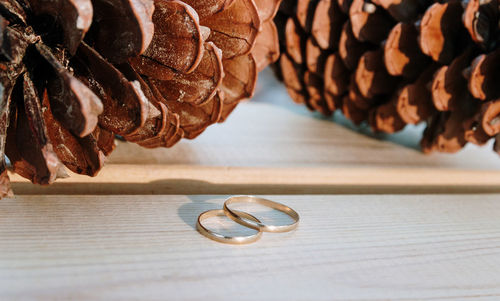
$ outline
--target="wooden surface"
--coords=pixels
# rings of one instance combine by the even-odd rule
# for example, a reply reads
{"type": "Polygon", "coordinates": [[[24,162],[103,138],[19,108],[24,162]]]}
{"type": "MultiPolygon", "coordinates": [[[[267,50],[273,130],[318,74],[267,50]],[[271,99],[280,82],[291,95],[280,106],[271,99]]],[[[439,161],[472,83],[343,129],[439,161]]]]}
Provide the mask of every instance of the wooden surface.
{"type": "Polygon", "coordinates": [[[405,300],[500,300],[500,158],[488,148],[469,147],[455,155],[437,154],[425,156],[416,149],[419,130],[409,129],[384,141],[348,129],[350,125],[336,115],[336,123],[311,114],[302,107],[292,105],[283,90],[264,87],[254,102],[241,104],[225,124],[213,126],[194,141],[183,141],[172,149],[147,150],[121,142],[98,177],[92,178],[74,175],[49,187],[35,186],[17,176],[12,176],[16,198],[0,200],[0,300],[358,300],[362,301],[405,300]],[[297,231],[283,234],[266,234],[259,242],[246,246],[233,246],[216,243],[198,234],[194,227],[196,217],[204,210],[221,207],[223,197],[192,194],[276,194],[268,197],[294,207],[302,217],[297,231]],[[307,195],[303,194],[344,194],[340,195],[307,195]],[[295,196],[283,196],[278,194],[300,194],[295,196]]]}
{"type": "MultiPolygon", "coordinates": [[[[107,165],[96,178],[73,175],[67,179],[61,179],[49,187],[34,186],[18,176],[13,176],[14,190],[20,194],[226,194],[286,194],[375,193],[459,193],[500,192],[500,157],[491,151],[491,145],[482,149],[472,145],[456,155],[440,154],[425,155],[416,149],[391,141],[379,140],[351,130],[330,120],[320,119],[285,100],[289,104],[253,102],[242,103],[225,123],[211,127],[194,141],[183,141],[171,149],[145,149],[132,144],[120,142],[107,165]]],[[[408,131],[391,139],[410,146],[409,140],[419,141],[415,131],[408,131]]],[[[261,99],[271,99],[270,95],[261,95],[261,99]]],[[[279,93],[276,98],[288,96],[279,93]]]]}
{"type": "Polygon", "coordinates": [[[301,216],[301,225],[294,232],[279,234],[266,233],[260,241],[246,246],[233,246],[216,243],[198,234],[194,229],[195,218],[204,210],[221,207],[223,197],[205,196],[20,196],[0,202],[0,300],[273,300],[500,300],[500,195],[474,195],[270,196],[296,209],[301,216]]]}

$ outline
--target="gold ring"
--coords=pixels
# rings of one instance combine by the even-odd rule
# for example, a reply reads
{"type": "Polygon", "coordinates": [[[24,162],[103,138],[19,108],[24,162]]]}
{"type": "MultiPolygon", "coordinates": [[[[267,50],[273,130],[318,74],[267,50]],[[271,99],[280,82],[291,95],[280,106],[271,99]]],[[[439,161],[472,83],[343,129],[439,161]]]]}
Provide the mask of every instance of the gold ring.
{"type": "MultiPolygon", "coordinates": [[[[214,210],[209,210],[204,212],[199,215],[197,223],[197,229],[200,233],[208,238],[222,243],[235,244],[246,244],[254,242],[258,240],[262,235],[261,230],[257,227],[249,227],[257,231],[257,233],[246,236],[234,236],[236,237],[227,236],[214,232],[208,229],[202,225],[202,220],[212,217],[219,216],[226,216],[223,209],[216,209],[214,210]]],[[[260,221],[255,217],[247,213],[243,212],[237,211],[237,213],[247,219],[260,223],[260,221]]]]}
{"type": "Polygon", "coordinates": [[[225,213],[229,218],[238,223],[247,227],[255,229],[260,229],[261,231],[272,232],[285,232],[290,231],[294,229],[298,226],[299,220],[299,215],[296,211],[285,205],[266,199],[253,196],[234,196],[227,199],[224,204],[223,208],[225,213]],[[240,214],[243,212],[230,209],[228,205],[235,203],[246,203],[255,203],[263,205],[282,212],[290,216],[294,221],[293,223],[286,225],[268,225],[264,224],[258,220],[247,219],[244,215],[240,214]]]}

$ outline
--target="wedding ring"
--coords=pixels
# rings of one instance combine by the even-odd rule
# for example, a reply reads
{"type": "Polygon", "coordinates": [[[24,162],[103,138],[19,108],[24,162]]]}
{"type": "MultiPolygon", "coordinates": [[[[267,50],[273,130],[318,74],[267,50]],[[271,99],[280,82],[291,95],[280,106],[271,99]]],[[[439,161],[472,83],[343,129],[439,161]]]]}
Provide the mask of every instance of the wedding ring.
{"type": "Polygon", "coordinates": [[[298,226],[299,220],[299,215],[296,211],[285,205],[266,199],[253,196],[233,196],[226,200],[223,207],[224,213],[232,220],[244,226],[268,232],[285,232],[293,230],[298,226]],[[286,225],[268,225],[264,224],[257,219],[249,219],[244,216],[241,211],[237,211],[229,208],[229,205],[235,203],[256,203],[282,212],[290,216],[294,221],[293,223],[286,225]]]}
{"type": "MultiPolygon", "coordinates": [[[[211,231],[201,224],[203,220],[211,217],[220,216],[226,216],[223,209],[216,209],[214,210],[209,210],[202,213],[199,215],[197,223],[197,229],[200,233],[208,238],[222,243],[235,244],[246,244],[254,242],[258,240],[262,235],[262,233],[259,227],[247,226],[257,231],[257,233],[246,236],[235,236],[233,237],[224,235],[211,231]]],[[[245,219],[260,223],[260,221],[255,217],[245,212],[235,211],[238,215],[244,217],[245,219]]]]}

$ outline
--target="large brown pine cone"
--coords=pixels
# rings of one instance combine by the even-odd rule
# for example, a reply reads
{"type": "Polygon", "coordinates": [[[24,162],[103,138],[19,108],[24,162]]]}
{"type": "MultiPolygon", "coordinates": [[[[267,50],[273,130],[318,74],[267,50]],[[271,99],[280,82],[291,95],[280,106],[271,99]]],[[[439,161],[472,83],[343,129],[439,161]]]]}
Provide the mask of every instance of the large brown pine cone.
{"type": "Polygon", "coordinates": [[[113,150],[115,134],[145,147],[170,147],[183,138],[193,139],[209,125],[224,120],[240,100],[253,96],[258,71],[279,57],[278,34],[272,20],[282,0],[0,0],[0,196],[11,193],[4,157],[4,152],[11,162],[13,171],[35,183],[50,184],[57,178],[65,175],[64,166],[76,173],[94,176],[102,167],[106,156],[113,150]]]}
{"type": "Polygon", "coordinates": [[[421,144],[423,151],[457,152],[468,142],[481,145],[492,139],[496,139],[494,149],[500,154],[500,55],[499,0],[434,1],[430,0],[291,0],[283,3],[275,20],[278,25],[282,55],[275,67],[295,102],[306,104],[310,109],[319,111],[327,115],[338,109],[356,124],[366,121],[374,131],[392,133],[403,129],[405,125],[428,122],[421,144]]]}

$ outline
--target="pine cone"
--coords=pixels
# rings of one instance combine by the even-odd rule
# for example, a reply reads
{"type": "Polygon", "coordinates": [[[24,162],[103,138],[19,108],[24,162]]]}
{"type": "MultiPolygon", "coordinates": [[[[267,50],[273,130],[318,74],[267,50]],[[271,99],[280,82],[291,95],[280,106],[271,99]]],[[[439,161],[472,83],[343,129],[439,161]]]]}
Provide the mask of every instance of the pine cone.
{"type": "Polygon", "coordinates": [[[223,121],[241,100],[253,96],[258,71],[279,58],[279,46],[273,18],[282,0],[204,0],[2,0],[0,4],[0,89],[2,100],[0,104],[0,197],[12,193],[4,159],[4,151],[10,161],[15,172],[37,184],[50,184],[58,177],[65,176],[64,166],[76,173],[94,176],[102,168],[105,159],[115,147],[114,140],[115,135],[145,147],[170,147],[183,138],[193,139],[211,124],[223,121]]]}
{"type": "Polygon", "coordinates": [[[292,0],[283,3],[275,20],[278,25],[282,55],[279,62],[274,67],[295,102],[304,104],[310,109],[329,115],[337,109],[356,124],[367,122],[374,131],[392,133],[403,129],[405,125],[428,122],[421,144],[423,151],[457,152],[468,142],[481,145],[495,138],[494,150],[500,154],[500,87],[497,82],[500,77],[500,49],[499,0],[438,1],[424,0],[292,0]]]}

